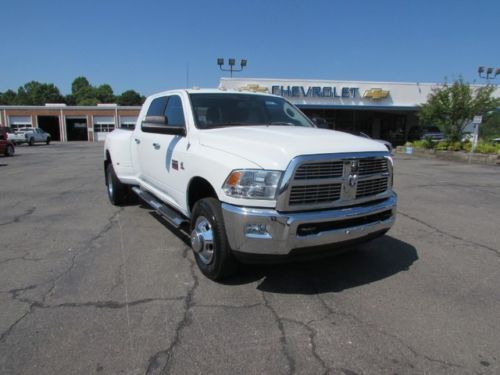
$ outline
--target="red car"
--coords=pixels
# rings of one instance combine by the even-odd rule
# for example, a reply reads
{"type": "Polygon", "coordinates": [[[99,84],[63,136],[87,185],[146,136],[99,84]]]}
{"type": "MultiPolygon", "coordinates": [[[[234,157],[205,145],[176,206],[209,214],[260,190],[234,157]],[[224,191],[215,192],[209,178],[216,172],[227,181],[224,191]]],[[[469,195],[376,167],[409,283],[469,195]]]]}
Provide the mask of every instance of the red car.
{"type": "Polygon", "coordinates": [[[7,130],[8,129],[4,127],[0,127],[0,154],[2,154],[6,156],[13,156],[15,152],[15,147],[13,142],[8,140],[7,130]]]}

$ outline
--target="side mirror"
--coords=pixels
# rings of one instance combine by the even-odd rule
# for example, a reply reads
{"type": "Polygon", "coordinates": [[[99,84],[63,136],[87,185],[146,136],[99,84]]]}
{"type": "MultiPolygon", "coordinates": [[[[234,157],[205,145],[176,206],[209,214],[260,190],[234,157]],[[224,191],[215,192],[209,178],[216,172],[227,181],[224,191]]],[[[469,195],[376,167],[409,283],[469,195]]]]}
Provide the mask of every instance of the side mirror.
{"type": "Polygon", "coordinates": [[[143,124],[146,123],[150,124],[163,125],[167,125],[168,123],[166,116],[146,116],[143,122],[143,124]]]}
{"type": "Polygon", "coordinates": [[[182,136],[186,136],[186,130],[184,126],[168,126],[168,118],[165,116],[146,116],[142,124],[141,129],[143,132],[152,133],[166,134],[182,136]]]}

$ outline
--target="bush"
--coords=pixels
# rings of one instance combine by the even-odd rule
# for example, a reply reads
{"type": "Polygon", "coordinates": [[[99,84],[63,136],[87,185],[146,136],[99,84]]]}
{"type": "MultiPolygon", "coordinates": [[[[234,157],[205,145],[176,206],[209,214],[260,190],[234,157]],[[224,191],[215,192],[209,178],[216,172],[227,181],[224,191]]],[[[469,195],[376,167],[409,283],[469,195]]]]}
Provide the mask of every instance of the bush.
{"type": "Polygon", "coordinates": [[[463,146],[464,145],[460,142],[450,142],[447,148],[448,151],[458,151],[462,150],[463,146]]]}
{"type": "Polygon", "coordinates": [[[436,145],[436,150],[443,151],[448,150],[449,144],[449,142],[445,140],[441,140],[443,141],[439,141],[436,145]]]}
{"type": "Polygon", "coordinates": [[[478,142],[475,152],[478,153],[491,154],[500,153],[500,147],[494,144],[485,142],[478,142]]]}
{"type": "Polygon", "coordinates": [[[435,144],[432,139],[433,138],[427,137],[423,140],[423,144],[424,148],[429,149],[433,149],[435,146],[435,144]]]}

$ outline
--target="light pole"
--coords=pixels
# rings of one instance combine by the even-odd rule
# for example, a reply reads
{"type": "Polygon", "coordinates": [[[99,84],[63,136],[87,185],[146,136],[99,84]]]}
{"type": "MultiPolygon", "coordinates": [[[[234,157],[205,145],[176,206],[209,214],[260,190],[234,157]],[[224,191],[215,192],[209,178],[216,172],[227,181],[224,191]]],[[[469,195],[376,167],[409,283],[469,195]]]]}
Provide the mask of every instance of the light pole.
{"type": "Polygon", "coordinates": [[[234,67],[235,65],[235,59],[233,58],[229,58],[228,61],[229,69],[227,68],[223,68],[224,63],[224,59],[222,58],[218,58],[217,60],[217,64],[219,67],[221,71],[228,71],[230,72],[230,76],[232,79],[233,72],[239,72],[243,70],[247,65],[247,60],[245,59],[241,59],[240,62],[240,68],[238,69],[234,67]]]}
{"type": "Polygon", "coordinates": [[[496,68],[481,66],[478,69],[478,74],[480,78],[484,78],[488,81],[494,79],[499,75],[500,75],[500,68],[496,68]]]}

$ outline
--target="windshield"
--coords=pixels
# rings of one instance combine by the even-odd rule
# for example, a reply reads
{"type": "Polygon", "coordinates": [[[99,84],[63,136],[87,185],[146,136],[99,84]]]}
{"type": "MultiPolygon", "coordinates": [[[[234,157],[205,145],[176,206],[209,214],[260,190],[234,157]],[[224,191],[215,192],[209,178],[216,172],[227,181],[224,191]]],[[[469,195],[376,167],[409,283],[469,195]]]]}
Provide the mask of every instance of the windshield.
{"type": "Polygon", "coordinates": [[[197,128],[202,129],[209,129],[218,127],[237,126],[268,125],[300,126],[307,127],[315,127],[305,115],[301,113],[298,109],[282,98],[261,95],[228,93],[223,93],[199,94],[195,93],[190,95],[193,110],[193,114],[197,128]]]}

